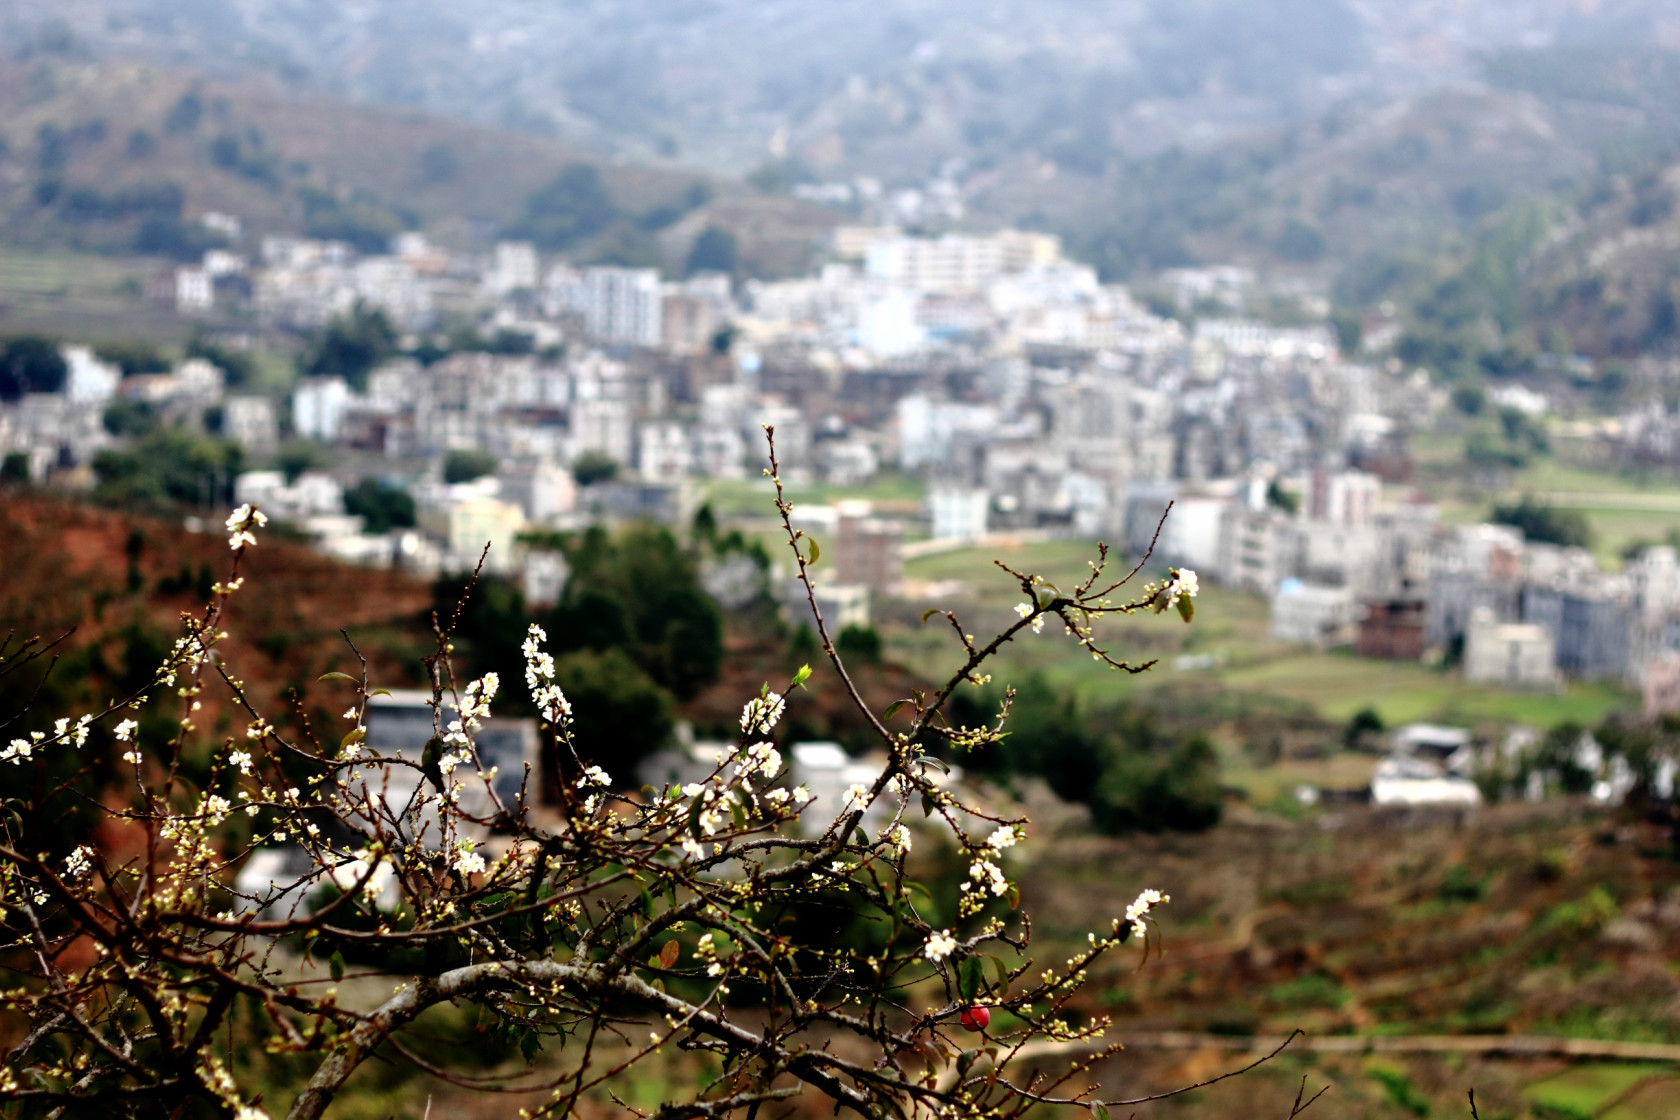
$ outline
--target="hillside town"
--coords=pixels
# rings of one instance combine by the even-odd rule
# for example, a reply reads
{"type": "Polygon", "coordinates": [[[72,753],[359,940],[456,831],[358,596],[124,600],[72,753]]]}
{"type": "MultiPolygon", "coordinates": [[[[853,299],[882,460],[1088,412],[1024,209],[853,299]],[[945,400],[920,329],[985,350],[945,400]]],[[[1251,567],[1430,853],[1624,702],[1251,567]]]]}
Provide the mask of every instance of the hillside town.
{"type": "MultiPolygon", "coordinates": [[[[1673,547],[1647,547],[1618,572],[1602,571],[1586,550],[1532,541],[1507,524],[1446,524],[1410,486],[1409,440],[1447,407],[1446,393],[1381,350],[1387,323],[1369,323],[1363,353],[1344,356],[1328,323],[1274,327],[1244,313],[1254,277],[1240,268],[1179,269],[1161,278],[1185,317],[1167,317],[1063,254],[1057,238],[1025,231],[918,238],[889,227],[840,226],[815,275],[737,283],[721,272],[667,282],[653,269],[577,266],[507,241],[480,257],[442,252],[416,233],[397,237],[388,256],[360,256],[344,244],[268,236],[251,260],[222,249],[175,273],[173,292],[183,315],[232,302],[257,331],[317,330],[346,315],[379,312],[410,340],[427,338],[442,316],[476,316],[482,334],[514,345],[391,358],[361,378],[305,377],[283,397],[227,388],[222,369],[200,357],[162,373],[126,376],[85,347],[64,348],[69,373],[59,394],[27,394],[0,413],[0,448],[37,480],[86,486],[94,457],[123,440],[104,419],[114,401],[136,401],[181,424],[214,426],[260,464],[290,439],[338,449],[333,469],[252,469],[224,481],[234,503],[256,502],[341,559],[433,574],[471,569],[490,541],[487,570],[521,578],[534,602],[554,597],[566,578],[560,554],[520,543],[534,530],[567,530],[598,520],[688,523],[706,480],[762,478],[765,428],[773,428],[784,479],[844,493],[890,476],[913,481],[924,498],[914,512],[853,498],[798,509],[804,528],[835,543],[819,592],[843,623],[868,624],[872,605],[900,594],[904,558],[1002,534],[1102,540],[1268,599],[1276,641],[1387,659],[1456,659],[1471,682],[1548,691],[1567,679],[1614,681],[1642,691],[1648,712],[1680,710],[1680,567],[1673,547]],[[374,532],[345,506],[345,491],[367,478],[413,498],[415,524],[374,532]]],[[[740,572],[714,579],[720,597],[743,593],[740,572]]],[[[1654,427],[1629,420],[1627,438],[1648,447],[1654,427]]],[[[1522,389],[1519,411],[1544,412],[1545,396],[1522,389]]],[[[209,215],[221,231],[238,234],[237,218],[209,215]]]]}

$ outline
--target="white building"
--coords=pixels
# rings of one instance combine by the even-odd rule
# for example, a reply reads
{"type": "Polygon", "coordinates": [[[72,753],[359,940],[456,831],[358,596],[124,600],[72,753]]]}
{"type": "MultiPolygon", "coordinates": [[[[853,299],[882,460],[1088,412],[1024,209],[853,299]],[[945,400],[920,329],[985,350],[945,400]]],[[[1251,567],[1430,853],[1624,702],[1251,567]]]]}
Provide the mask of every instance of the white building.
{"type": "Polygon", "coordinates": [[[1481,606],[1473,611],[1465,633],[1464,670],[1466,679],[1473,682],[1495,684],[1514,689],[1540,689],[1556,687],[1559,681],[1556,659],[1556,645],[1554,635],[1543,626],[1535,624],[1501,623],[1489,607],[1481,606]]]}
{"type": "Polygon", "coordinates": [[[272,450],[278,443],[278,421],[272,399],[262,396],[232,396],[225,399],[223,407],[222,434],[251,452],[264,452],[272,450]]]}
{"type": "Polygon", "coordinates": [[[917,320],[917,301],[910,292],[899,290],[889,292],[860,306],[858,314],[857,342],[860,348],[877,357],[892,358],[912,353],[923,345],[925,332],[917,320]]]}
{"type": "Polygon", "coordinates": [[[1308,585],[1291,577],[1281,582],[1271,600],[1270,636],[1276,641],[1322,649],[1348,643],[1355,620],[1355,604],[1353,595],[1349,588],[1308,585]]]}
{"type": "Polygon", "coordinates": [[[299,437],[331,442],[337,439],[343,417],[351,396],[348,385],[341,377],[304,379],[293,392],[293,426],[299,437]]]}
{"type": "Polygon", "coordinates": [[[61,353],[67,365],[67,374],[64,390],[67,399],[74,403],[103,403],[116,396],[122,377],[122,372],[118,366],[99,360],[89,346],[61,346],[61,353]]]}
{"type": "Polygon", "coordinates": [[[1060,256],[1059,240],[1049,235],[1006,230],[983,236],[948,234],[936,239],[904,237],[871,242],[864,253],[867,274],[920,292],[979,292],[1001,274],[1054,263],[1060,256]]]}
{"type": "Polygon", "coordinates": [[[988,527],[989,495],[983,489],[955,486],[936,486],[929,489],[927,501],[932,523],[931,536],[936,539],[978,539],[986,534],[988,527]]]}
{"type": "Polygon", "coordinates": [[[556,266],[547,277],[545,298],[552,313],[571,312],[581,317],[586,331],[599,342],[651,347],[660,345],[663,326],[663,298],[657,270],[608,267],[593,267],[580,271],[564,266],[556,266]]]}
{"type": "Polygon", "coordinates": [[[1449,774],[1437,763],[1430,759],[1396,754],[1384,759],[1378,764],[1370,785],[1372,803],[1379,806],[1477,806],[1483,801],[1476,784],[1466,778],[1449,774]]]}
{"type": "Polygon", "coordinates": [[[183,267],[175,271],[175,300],[177,312],[181,314],[192,314],[211,310],[214,305],[214,279],[206,269],[199,267],[183,267]]]}
{"type": "Polygon", "coordinates": [[[486,285],[495,296],[504,296],[520,289],[535,290],[538,283],[538,258],[534,246],[527,242],[504,242],[495,245],[492,265],[486,276],[486,285]]]}
{"type": "Polygon", "coordinates": [[[638,426],[636,444],[636,471],[641,478],[653,481],[677,481],[691,474],[694,459],[692,441],[688,433],[681,424],[674,421],[651,421],[638,426]]]}

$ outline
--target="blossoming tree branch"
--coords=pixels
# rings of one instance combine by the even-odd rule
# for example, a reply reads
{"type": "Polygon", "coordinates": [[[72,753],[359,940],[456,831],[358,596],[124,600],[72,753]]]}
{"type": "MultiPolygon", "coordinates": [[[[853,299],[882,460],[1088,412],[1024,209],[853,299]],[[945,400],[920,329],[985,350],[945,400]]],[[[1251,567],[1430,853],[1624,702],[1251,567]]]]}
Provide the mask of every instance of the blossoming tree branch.
{"type": "Polygon", "coordinates": [[[1144,887],[1067,961],[1036,962],[1009,866],[1029,823],[959,796],[942,760],[997,741],[1009,725],[1008,699],[987,726],[952,726],[942,711],[955,690],[989,681],[983,669],[1004,643],[1051,628],[1113,669],[1140,672],[1104,645],[1099,625],[1110,616],[1176,610],[1189,622],[1198,586],[1192,571],[1134,586],[1144,562],[1113,578],[1102,547],[1082,582],[1064,589],[1034,574],[1004,569],[1025,595],[1012,625],[982,642],[949,611],[960,663],[940,687],[873,712],[853,684],[819,609],[810,574],[819,552],[793,525],[769,432],[775,500],[827,663],[872,729],[886,760],[875,779],[850,787],[833,819],[813,819],[811,791],[791,783],[777,734],[811,667],[745,700],[736,742],[699,781],[637,790],[611,767],[613,744],[580,742],[539,627],[522,636],[527,688],[558,763],[559,803],[538,812],[543,774],[499,775],[479,752],[480,736],[505,681],[456,677],[449,618],[438,618],[427,670],[433,734],[423,757],[375,751],[366,733],[369,704],[380,693],[363,660],[343,736],[259,708],[224,650],[226,604],[245,591],[241,565],[267,519],[248,505],[227,519],[232,568],[142,689],[89,713],[25,731],[0,750],[0,960],[8,972],[0,998],[13,1041],[0,1068],[0,1109],[30,1115],[321,1117],[360,1067],[377,1056],[470,1089],[519,1092],[541,1102],[523,1115],[568,1116],[592,1101],[659,1118],[775,1115],[801,1094],[867,1117],[1017,1116],[1038,1105],[1072,1105],[1101,1116],[1126,1101],[1090,1082],[1091,1063],[1115,1049],[1100,1018],[1074,1027],[1066,1009],[1101,959],[1146,948],[1162,894],[1144,887]],[[426,1021],[447,1008],[467,1008],[513,1060],[463,1069],[423,1045],[426,1021]],[[705,1054],[710,1075],[654,1107],[622,1101],[634,1066],[683,1054],[705,1054]],[[51,849],[44,822],[73,808],[139,840],[121,857],[88,843],[51,849]],[[910,878],[912,848],[959,851],[959,904],[936,919],[928,889],[910,878]],[[238,872],[262,851],[284,846],[308,858],[301,875],[241,890],[238,872]],[[213,694],[240,714],[232,735],[208,736],[199,712],[213,694]],[[283,1086],[248,1078],[249,1053],[267,1054],[296,1076],[283,1086]],[[800,921],[818,899],[867,932],[836,937],[833,920],[800,921]],[[107,728],[119,757],[94,758],[93,728],[107,728]],[[212,759],[205,774],[186,764],[194,749],[212,759]]]}

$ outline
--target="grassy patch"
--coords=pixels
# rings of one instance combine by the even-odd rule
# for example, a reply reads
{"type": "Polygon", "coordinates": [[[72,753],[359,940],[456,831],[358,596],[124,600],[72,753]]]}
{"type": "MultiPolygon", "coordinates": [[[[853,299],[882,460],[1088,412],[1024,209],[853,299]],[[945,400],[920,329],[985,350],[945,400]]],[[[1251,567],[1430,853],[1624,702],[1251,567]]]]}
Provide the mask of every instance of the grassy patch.
{"type": "MultiPolygon", "coordinates": [[[[1034,670],[1088,698],[1114,698],[1166,686],[1206,699],[1228,691],[1308,706],[1326,719],[1340,724],[1365,707],[1374,707],[1388,726],[1424,719],[1453,723],[1520,722],[1544,727],[1567,720],[1593,724],[1612,711],[1633,707],[1636,698],[1612,683],[1577,682],[1558,693],[1518,693],[1466,682],[1461,676],[1413,663],[1361,660],[1344,651],[1318,652],[1277,645],[1268,638],[1268,606],[1259,596],[1203,584],[1195,622],[1188,627],[1166,617],[1135,616],[1104,623],[1105,646],[1135,662],[1160,659],[1152,672],[1134,678],[1104,670],[1062,634],[1023,635],[1003,648],[993,670],[999,680],[1034,670]],[[1212,667],[1176,667],[1178,654],[1211,655],[1212,667]]],[[[948,626],[936,619],[923,626],[914,621],[925,607],[953,608],[969,633],[988,636],[1014,620],[1008,610],[1022,598],[1018,587],[992,563],[995,559],[1060,583],[1082,579],[1096,550],[1091,542],[1055,541],[956,550],[914,559],[904,566],[909,580],[962,581],[965,591],[933,601],[905,603],[894,621],[881,622],[892,660],[927,673],[952,663],[958,649],[948,626]]],[[[1267,798],[1286,786],[1270,782],[1267,798]]]]}
{"type": "Polygon", "coordinates": [[[1525,1099],[1541,1109],[1553,1110],[1548,1114],[1560,1117],[1592,1117],[1607,1103],[1649,1077],[1660,1068],[1645,1064],[1619,1063],[1591,1063],[1577,1066],[1531,1086],[1524,1094],[1525,1099]]]}

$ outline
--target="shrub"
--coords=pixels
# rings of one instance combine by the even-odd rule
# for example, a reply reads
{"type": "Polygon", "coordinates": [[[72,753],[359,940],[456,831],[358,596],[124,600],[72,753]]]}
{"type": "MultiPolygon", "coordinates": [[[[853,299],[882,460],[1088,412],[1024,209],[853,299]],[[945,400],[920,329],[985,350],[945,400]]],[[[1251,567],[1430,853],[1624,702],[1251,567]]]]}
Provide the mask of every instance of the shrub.
{"type": "MultiPolygon", "coordinates": [[[[552,660],[540,628],[527,630],[520,673],[508,678],[458,676],[452,650],[459,611],[439,616],[430,657],[432,737],[419,757],[385,752],[364,725],[375,689],[366,672],[327,675],[350,702],[337,732],[303,712],[264,713],[239,682],[228,609],[265,519],[247,506],[228,519],[231,569],[133,689],[53,723],[41,689],[0,689],[30,732],[0,750],[0,766],[27,766],[46,779],[0,786],[0,863],[8,909],[0,918],[10,1011],[29,1024],[3,1066],[9,1105],[31,1112],[264,1117],[287,1096],[292,1120],[318,1120],[371,1057],[386,1071],[481,1069],[470,1085],[497,1089],[525,1079],[491,1065],[516,1050],[559,1090],[552,1113],[575,1113],[583,1095],[608,1096],[663,1045],[703,1051],[709,1067],[699,1085],[663,1085],[664,1117],[748,1115],[807,1088],[865,1116],[1017,1115],[1045,1104],[1090,1107],[1096,1096],[1065,1080],[1085,1068],[1079,1052],[1060,1059],[1065,1073],[1021,1082],[1000,1072],[1021,1056],[1042,1067],[1058,1060],[1039,1040],[1079,1044],[1101,1032],[1072,1001],[1149,927],[1164,898],[1150,891],[1099,928],[1057,974],[1034,965],[1008,858],[1026,823],[963,802],[919,743],[996,748],[1009,713],[978,727],[942,722],[944,704],[988,659],[965,641],[962,664],[941,688],[917,697],[897,735],[853,691],[851,700],[878,731],[884,767],[819,819],[789,782],[775,736],[810,667],[747,700],[739,740],[682,786],[622,796],[632,743],[656,738],[660,705],[625,653],[575,653],[552,660]],[[490,712],[522,678],[553,763],[551,803],[539,818],[532,782],[499,783],[478,752],[490,712]],[[912,842],[955,872],[941,923],[905,870],[912,842]],[[953,1028],[979,1004],[998,1010],[986,1052],[953,1028]],[[269,845],[285,845],[299,860],[296,878],[251,866],[269,845]],[[82,842],[98,837],[133,837],[133,858],[82,842]],[[584,737],[585,709],[599,705],[601,734],[584,737]],[[211,726],[215,706],[235,722],[232,735],[211,726]]],[[[1058,634],[1114,614],[1167,609],[1174,592],[1151,584],[1113,604],[1099,564],[1086,585],[1039,600],[1036,576],[1018,575],[1032,606],[996,642],[1051,614],[1058,634]]],[[[801,579],[805,566],[771,451],[779,507],[801,579]]],[[[1081,628],[1071,640],[1119,669],[1126,668],[1081,628]]],[[[0,652],[0,683],[26,661],[0,652]]],[[[522,605],[503,591],[502,617],[522,605]]]]}

